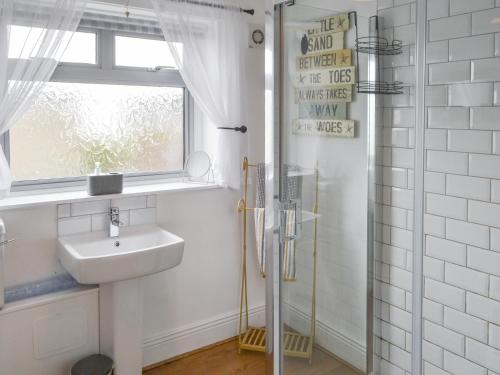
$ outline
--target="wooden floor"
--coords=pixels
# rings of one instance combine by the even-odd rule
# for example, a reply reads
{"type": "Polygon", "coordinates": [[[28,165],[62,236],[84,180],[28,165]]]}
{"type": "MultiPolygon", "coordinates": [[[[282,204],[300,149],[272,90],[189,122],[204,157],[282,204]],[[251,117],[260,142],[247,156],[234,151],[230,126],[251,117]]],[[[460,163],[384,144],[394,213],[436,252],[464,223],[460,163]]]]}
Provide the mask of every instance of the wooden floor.
{"type": "MultiPolygon", "coordinates": [[[[243,352],[238,355],[237,340],[230,341],[192,354],[155,368],[144,371],[144,375],[231,375],[235,374],[242,375],[266,375],[265,362],[265,358],[263,353],[250,352],[243,352]]],[[[358,375],[358,373],[326,353],[320,350],[316,350],[313,354],[313,360],[311,366],[308,360],[292,358],[286,357],[284,375],[358,375]]]]}

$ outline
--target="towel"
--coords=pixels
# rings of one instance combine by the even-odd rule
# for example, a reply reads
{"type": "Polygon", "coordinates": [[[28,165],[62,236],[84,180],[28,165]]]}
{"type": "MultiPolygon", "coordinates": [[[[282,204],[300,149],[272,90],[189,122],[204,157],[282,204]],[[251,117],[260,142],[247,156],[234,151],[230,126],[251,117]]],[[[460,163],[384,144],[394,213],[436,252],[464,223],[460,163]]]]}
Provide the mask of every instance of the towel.
{"type": "Polygon", "coordinates": [[[282,169],[281,184],[281,192],[282,196],[280,201],[284,203],[285,208],[295,209],[295,204],[300,202],[302,194],[302,176],[300,176],[301,169],[299,166],[293,165],[284,164],[282,169]]]}
{"type": "MultiPolygon", "coordinates": [[[[283,165],[283,173],[281,181],[282,185],[282,215],[284,215],[281,222],[284,223],[283,233],[285,237],[283,243],[283,277],[285,281],[296,281],[296,268],[295,264],[296,254],[296,246],[295,242],[296,230],[296,222],[297,218],[296,211],[300,206],[302,178],[295,173],[300,171],[300,167],[296,166],[283,165]]],[[[260,273],[265,278],[266,258],[264,235],[265,233],[265,189],[266,173],[265,164],[261,163],[257,165],[256,184],[257,188],[256,195],[256,207],[254,211],[254,216],[257,254],[260,273]]]]}
{"type": "Polygon", "coordinates": [[[295,253],[296,249],[295,245],[296,225],[295,220],[296,216],[295,214],[295,210],[285,210],[283,212],[285,225],[284,232],[285,237],[283,243],[283,279],[286,281],[295,281],[296,279],[295,253]]]}
{"type": "Polygon", "coordinates": [[[302,177],[299,173],[301,170],[300,166],[284,164],[282,169],[281,182],[281,198],[283,214],[282,223],[284,223],[283,258],[283,279],[286,281],[296,281],[296,238],[297,210],[301,210],[302,182],[302,177]]]}
{"type": "Polygon", "coordinates": [[[259,266],[259,270],[262,276],[265,277],[266,258],[265,253],[264,233],[265,223],[265,208],[255,208],[254,212],[255,228],[257,254],[259,266]]]}
{"type": "Polygon", "coordinates": [[[259,268],[261,275],[265,277],[266,258],[265,249],[265,244],[264,240],[265,236],[265,177],[266,179],[265,170],[265,163],[258,163],[256,170],[257,170],[256,177],[257,184],[256,197],[256,207],[254,211],[255,232],[256,238],[256,243],[259,268]]]}

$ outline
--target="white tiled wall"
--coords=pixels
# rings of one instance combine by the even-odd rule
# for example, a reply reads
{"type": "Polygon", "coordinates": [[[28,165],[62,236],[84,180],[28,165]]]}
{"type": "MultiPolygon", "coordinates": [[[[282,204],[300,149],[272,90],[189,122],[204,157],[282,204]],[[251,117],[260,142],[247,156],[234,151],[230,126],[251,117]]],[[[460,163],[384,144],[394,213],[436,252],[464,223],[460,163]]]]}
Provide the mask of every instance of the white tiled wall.
{"type": "Polygon", "coordinates": [[[156,222],[156,196],[151,195],[149,196],[141,196],[113,199],[104,199],[80,202],[61,204],[57,206],[57,219],[58,235],[62,236],[86,232],[107,230],[109,226],[109,213],[110,207],[118,207],[120,210],[120,226],[128,226],[148,224],[152,224],[156,222]]]}
{"type": "Polygon", "coordinates": [[[495,155],[499,151],[496,131],[500,130],[500,112],[495,94],[500,76],[500,22],[500,2],[492,0],[428,0],[429,40],[427,45],[428,85],[426,90],[427,124],[425,143],[426,153],[425,193],[424,326],[424,374],[494,375],[500,372],[499,328],[500,322],[500,295],[499,291],[500,259],[499,245],[500,207],[497,194],[500,181],[500,157],[495,155]]]}
{"type": "MultiPolygon", "coordinates": [[[[388,96],[381,99],[382,116],[377,133],[377,187],[375,273],[375,283],[374,287],[375,301],[375,373],[382,375],[400,375],[409,374],[411,370],[411,340],[412,322],[411,303],[412,281],[413,213],[414,202],[413,185],[415,117],[414,98],[414,84],[415,38],[415,1],[379,1],[379,15],[382,19],[383,35],[397,38],[403,41],[404,46],[402,55],[385,58],[384,63],[384,74],[386,79],[404,81],[408,86],[404,94],[388,96]]],[[[438,149],[446,148],[446,140],[443,135],[436,134],[441,137],[434,145],[438,149]]],[[[441,80],[442,74],[436,70],[436,79],[441,80]]],[[[436,97],[441,94],[435,91],[436,97]]]]}

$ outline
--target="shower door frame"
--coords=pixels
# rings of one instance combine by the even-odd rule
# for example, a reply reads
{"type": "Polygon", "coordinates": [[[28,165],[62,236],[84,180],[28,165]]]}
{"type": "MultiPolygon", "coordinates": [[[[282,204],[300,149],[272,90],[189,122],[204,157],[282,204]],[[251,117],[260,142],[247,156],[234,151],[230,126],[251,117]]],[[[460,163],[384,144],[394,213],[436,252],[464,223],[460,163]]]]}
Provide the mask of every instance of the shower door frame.
{"type": "MultiPolygon", "coordinates": [[[[280,277],[282,268],[282,251],[278,237],[279,227],[277,220],[279,216],[280,198],[280,187],[279,178],[282,166],[282,134],[284,127],[282,119],[284,82],[284,7],[295,5],[296,0],[276,0],[272,2],[267,0],[266,17],[266,90],[272,94],[266,94],[265,159],[267,172],[266,184],[273,187],[271,195],[266,188],[266,221],[273,224],[265,230],[267,271],[266,282],[266,312],[267,342],[266,348],[267,374],[283,375],[283,361],[284,357],[283,342],[283,318],[281,306],[282,292],[282,282],[280,277]]],[[[366,167],[368,179],[367,212],[367,255],[366,332],[366,375],[373,375],[374,343],[373,324],[374,312],[373,308],[374,252],[375,189],[375,129],[376,113],[375,108],[376,100],[374,94],[367,94],[373,97],[367,101],[373,104],[369,106],[367,150],[368,161],[366,167]]]]}

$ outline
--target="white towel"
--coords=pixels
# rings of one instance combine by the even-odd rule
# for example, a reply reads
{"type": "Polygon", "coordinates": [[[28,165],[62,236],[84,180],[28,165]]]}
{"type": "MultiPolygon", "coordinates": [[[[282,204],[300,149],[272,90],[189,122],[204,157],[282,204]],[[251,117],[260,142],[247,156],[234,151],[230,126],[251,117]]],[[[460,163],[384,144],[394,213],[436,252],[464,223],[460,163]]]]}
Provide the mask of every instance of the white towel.
{"type": "Polygon", "coordinates": [[[258,163],[256,170],[256,200],[254,214],[255,229],[257,253],[260,273],[265,278],[266,259],[265,246],[265,190],[266,168],[264,163],[258,163]]]}
{"type": "Polygon", "coordinates": [[[255,228],[256,242],[257,252],[259,267],[260,272],[263,277],[265,277],[265,270],[266,262],[265,264],[266,258],[264,245],[265,227],[265,208],[255,208],[254,212],[255,228]]]}
{"type": "Polygon", "coordinates": [[[295,235],[296,235],[295,210],[284,210],[285,220],[285,239],[283,245],[283,279],[286,281],[296,281],[296,271],[295,260],[296,256],[295,235]]]}
{"type": "MultiPolygon", "coordinates": [[[[262,276],[265,277],[266,262],[265,239],[265,191],[266,171],[265,164],[259,163],[257,166],[257,174],[256,178],[257,182],[256,203],[256,207],[254,211],[254,216],[257,254],[259,266],[259,270],[262,276]]],[[[294,204],[287,204],[286,209],[282,212],[285,225],[284,231],[285,239],[283,245],[283,277],[285,281],[296,281],[296,246],[295,242],[296,230],[296,213],[294,204]]],[[[297,168],[295,167],[286,166],[284,176],[284,185],[286,193],[286,198],[290,201],[300,196],[301,190],[301,178],[293,177],[288,177],[288,172],[297,168]]]]}

